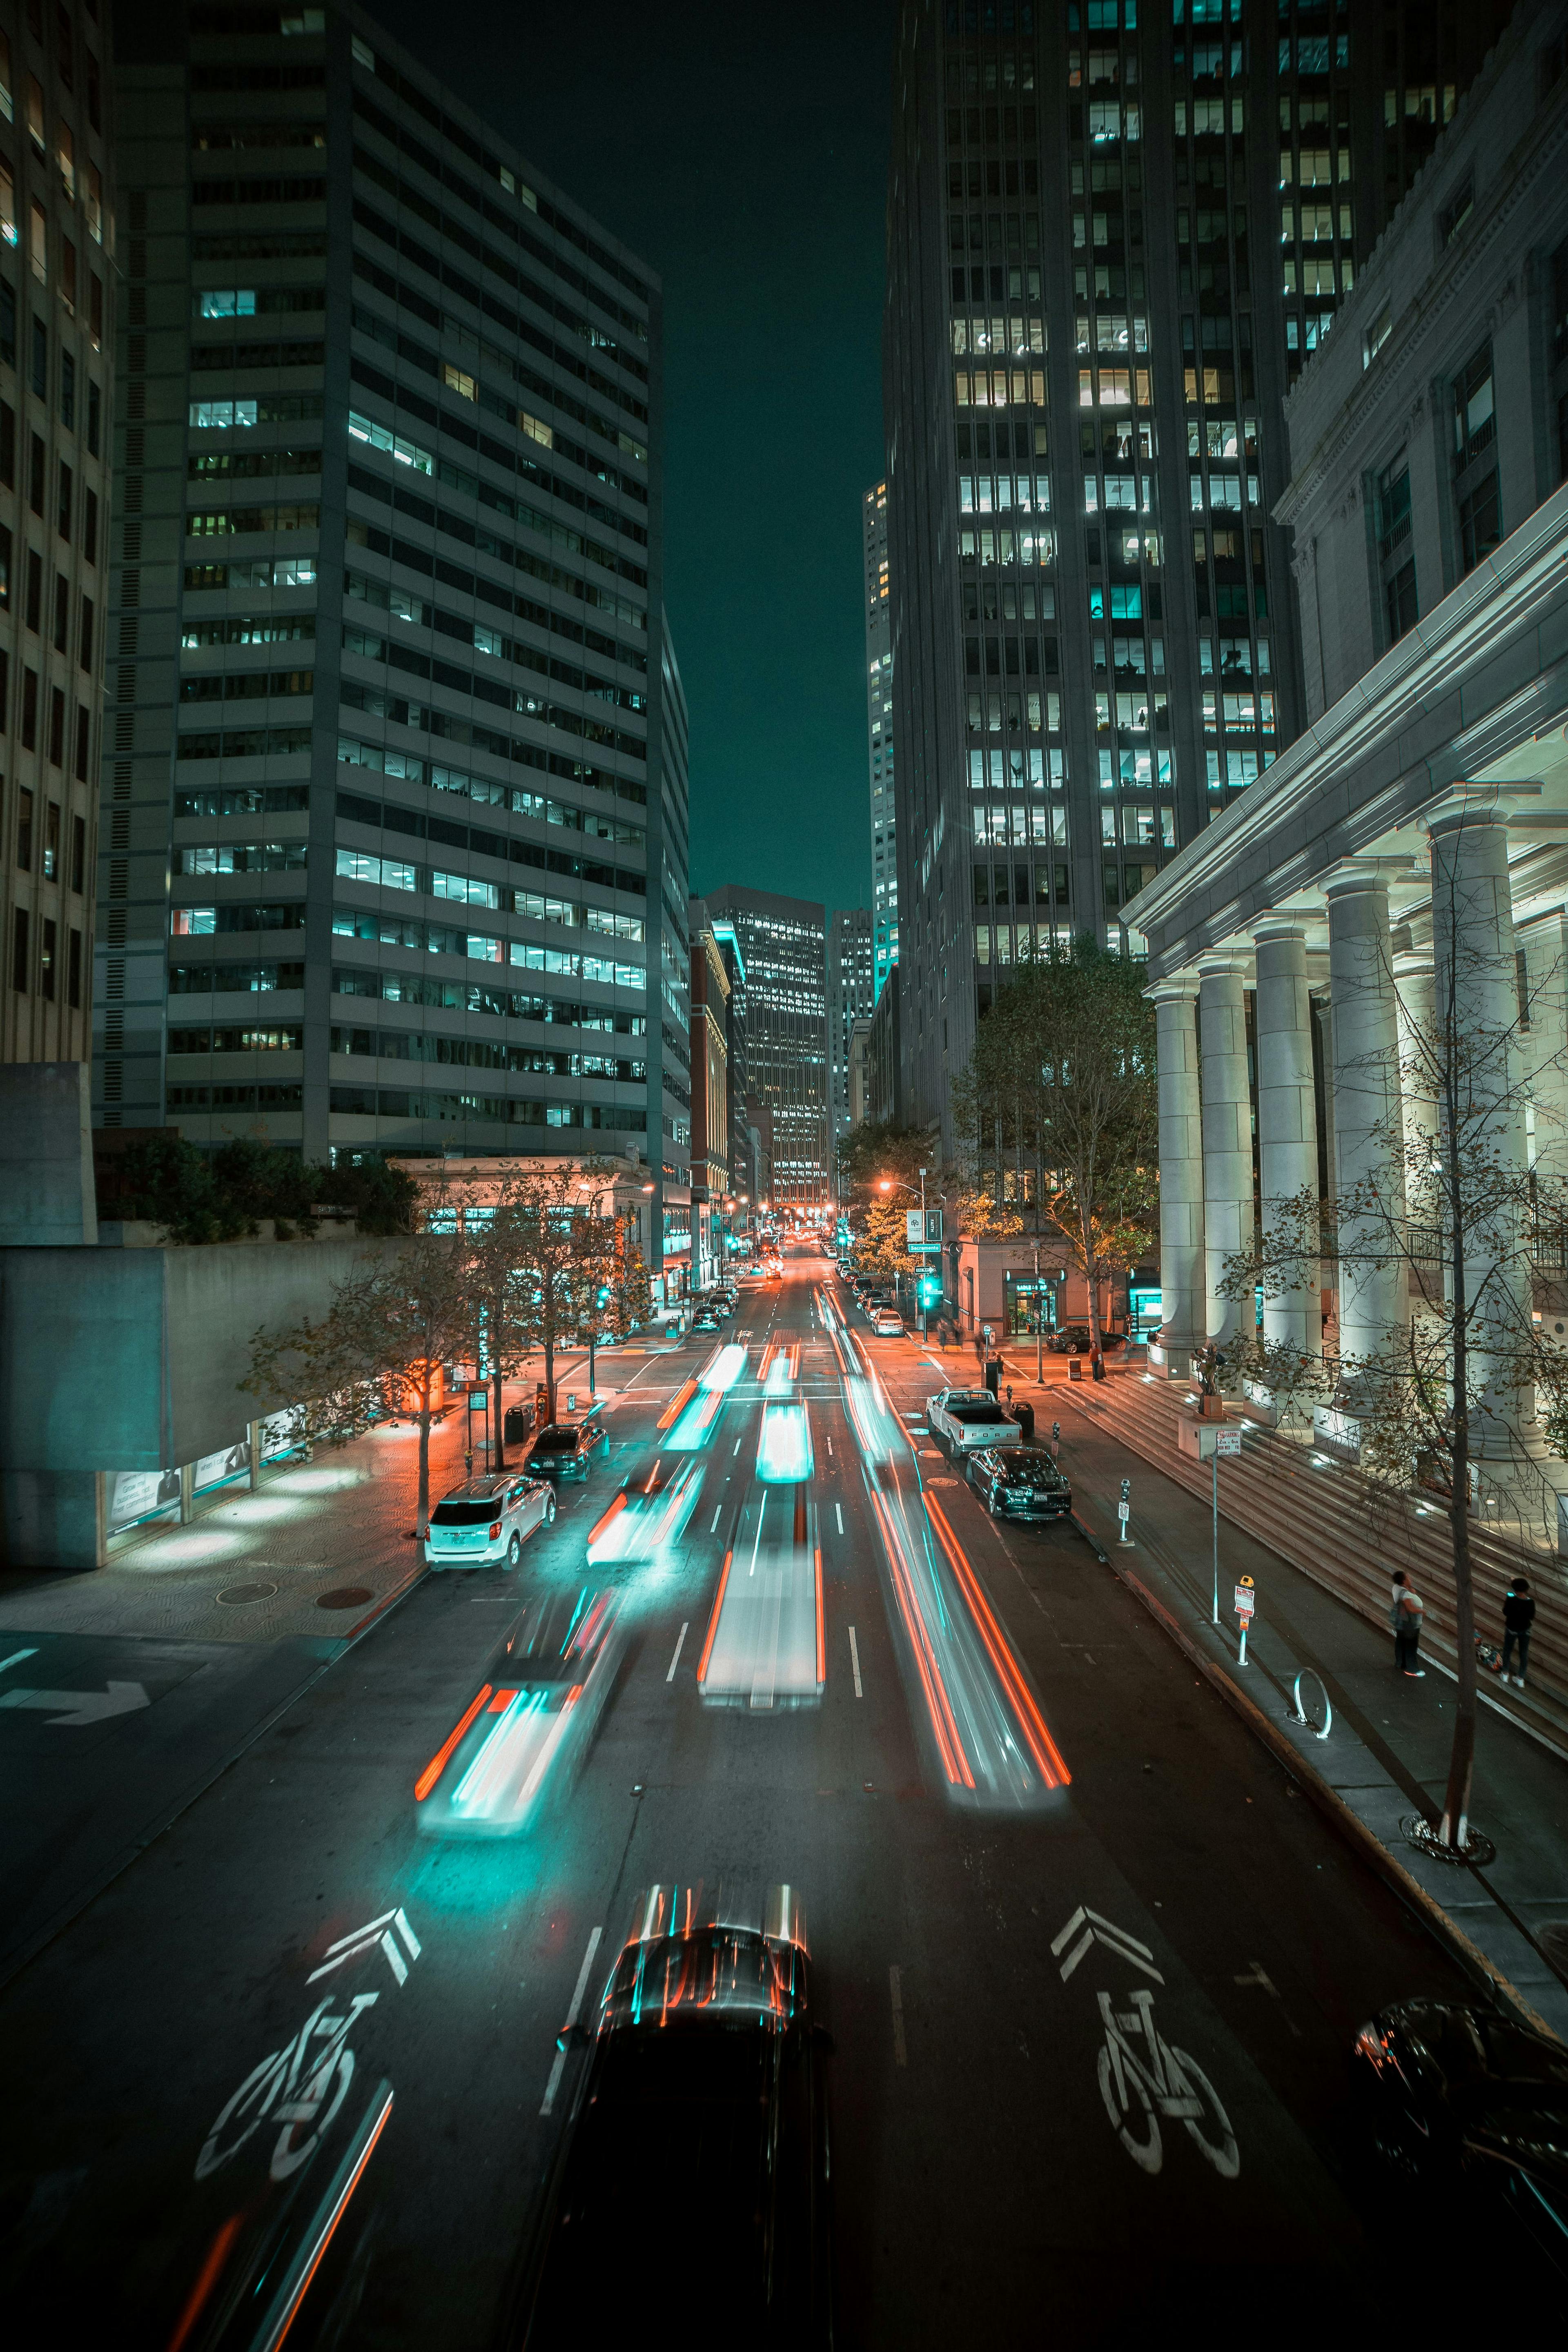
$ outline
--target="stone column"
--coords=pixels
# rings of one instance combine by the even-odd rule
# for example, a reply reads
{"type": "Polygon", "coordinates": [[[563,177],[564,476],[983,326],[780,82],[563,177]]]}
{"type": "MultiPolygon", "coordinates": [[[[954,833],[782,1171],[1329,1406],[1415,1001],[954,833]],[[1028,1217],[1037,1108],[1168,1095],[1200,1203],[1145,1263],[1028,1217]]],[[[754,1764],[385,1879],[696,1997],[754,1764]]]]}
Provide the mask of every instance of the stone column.
{"type": "MultiPolygon", "coordinates": [[[[1464,1108],[1459,1138],[1462,1165],[1472,1173],[1465,1203],[1466,1238],[1462,1255],[1467,1306],[1474,1310],[1469,1344],[1472,1394],[1479,1381],[1479,1407],[1472,1418],[1471,1451],[1478,1460],[1510,1460],[1536,1435],[1533,1388],[1522,1388],[1510,1359],[1530,1330],[1531,1296],[1523,1203],[1509,1180],[1525,1173],[1526,1154],[1517,975],[1505,825],[1490,800],[1482,810],[1457,807],[1431,820],[1435,994],[1439,1024],[1450,1030],[1464,1108]]],[[[1450,1299],[1454,1289],[1452,1265],[1447,1269],[1450,1299]]]]}
{"type": "Polygon", "coordinates": [[[1204,1341],[1204,1175],[1195,1011],[1198,983],[1188,977],[1159,983],[1148,992],[1156,1007],[1159,1125],[1162,1323],[1157,1342],[1165,1354],[1167,1377],[1188,1380],[1191,1359],[1204,1341]]]}
{"type": "MultiPolygon", "coordinates": [[[[1285,919],[1256,928],[1256,1017],[1260,1223],[1266,1248],[1273,1224],[1305,1191],[1318,1197],[1318,1152],[1310,1001],[1304,931],[1285,919]]],[[[1311,1277],[1298,1286],[1263,1298],[1264,1335],[1270,1344],[1289,1344],[1306,1354],[1318,1355],[1322,1343],[1315,1257],[1311,1277]]],[[[1293,1236],[1300,1230],[1292,1219],[1284,1227],[1293,1236]]]]}
{"type": "MultiPolygon", "coordinates": [[[[1373,870],[1351,868],[1327,881],[1332,1022],[1335,1182],[1339,1204],[1339,1347],[1342,1359],[1381,1356],[1408,1319],[1407,1276],[1403,1254],[1405,1211],[1397,1004],[1390,944],[1387,884],[1373,870]]],[[[1354,1410],[1353,1383],[1342,1382],[1342,1404],[1354,1410]]]]}
{"type": "Polygon", "coordinates": [[[1568,922],[1560,911],[1521,928],[1517,938],[1525,958],[1525,1003],[1529,1027],[1521,1037],[1521,1057],[1533,1111],[1535,1171],[1542,1188],[1542,1217],[1549,1222],[1561,1222],[1563,1203],[1552,1195],[1568,1184],[1568,922]]]}
{"type": "Polygon", "coordinates": [[[1436,1034],[1434,1026],[1434,978],[1430,953],[1406,948],[1395,950],[1394,956],[1408,1213],[1413,1223],[1432,1224],[1438,1214],[1429,1197],[1430,1186],[1423,1174],[1421,1162],[1435,1159],[1437,1146],[1437,1107],[1436,1096],[1436,1034]]]}
{"type": "Polygon", "coordinates": [[[1199,1020],[1204,1181],[1204,1223],[1206,1339],[1222,1348],[1239,1331],[1253,1329],[1252,1310],[1222,1292],[1227,1260],[1254,1243],[1254,1193],[1251,1105],[1247,1056],[1243,966],[1238,958],[1220,954],[1199,959],[1199,1020]]]}

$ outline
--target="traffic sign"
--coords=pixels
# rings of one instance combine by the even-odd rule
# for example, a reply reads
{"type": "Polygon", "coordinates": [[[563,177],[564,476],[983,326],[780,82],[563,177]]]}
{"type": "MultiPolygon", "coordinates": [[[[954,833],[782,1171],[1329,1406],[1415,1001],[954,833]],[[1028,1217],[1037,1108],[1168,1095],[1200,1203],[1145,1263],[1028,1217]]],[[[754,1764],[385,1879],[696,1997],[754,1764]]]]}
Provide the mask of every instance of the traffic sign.
{"type": "Polygon", "coordinates": [[[1218,1428],[1215,1433],[1215,1451],[1216,1454],[1228,1455],[1239,1455],[1242,1451],[1243,1431],[1238,1427],[1218,1428]]]}
{"type": "Polygon", "coordinates": [[[1256,1594],[1252,1580],[1244,1578],[1235,1588],[1235,1612],[1244,1617],[1249,1617],[1255,1612],[1256,1594]]]}
{"type": "Polygon", "coordinates": [[[1118,1504],[1118,1518],[1124,1523],[1129,1521],[1131,1507],[1128,1502],[1123,1501],[1118,1504]]]}

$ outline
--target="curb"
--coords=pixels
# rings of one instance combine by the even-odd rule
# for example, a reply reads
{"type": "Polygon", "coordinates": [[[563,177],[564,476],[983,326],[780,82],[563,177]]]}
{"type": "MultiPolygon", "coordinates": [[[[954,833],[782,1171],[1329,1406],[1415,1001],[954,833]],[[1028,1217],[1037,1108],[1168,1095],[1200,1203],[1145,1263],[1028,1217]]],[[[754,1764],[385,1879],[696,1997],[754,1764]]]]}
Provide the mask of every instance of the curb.
{"type": "Polygon", "coordinates": [[[1512,2011],[1518,2020],[1555,2043],[1561,2039],[1511,1983],[1457,1925],[1444,1908],[1382,1843],[1274,1723],[1192,1639],[1169,1610],[1129,1568],[1110,1561],[1100,1541],[1074,1515],[1074,1523],[1085,1533],[1098,1555],[1253,1734],[1265,1745],[1357,1853],[1417,1915],[1477,1987],[1512,2011]]]}

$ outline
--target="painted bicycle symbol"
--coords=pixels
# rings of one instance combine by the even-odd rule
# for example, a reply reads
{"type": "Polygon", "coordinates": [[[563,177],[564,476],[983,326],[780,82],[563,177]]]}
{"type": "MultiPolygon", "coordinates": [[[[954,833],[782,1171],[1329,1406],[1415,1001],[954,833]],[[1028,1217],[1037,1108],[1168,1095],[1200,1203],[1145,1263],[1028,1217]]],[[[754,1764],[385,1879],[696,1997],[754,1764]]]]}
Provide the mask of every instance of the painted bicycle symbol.
{"type": "Polygon", "coordinates": [[[1131,1993],[1131,2010],[1118,2014],[1107,1991],[1097,1996],[1107,2039],[1098,2056],[1098,2080],[1108,2115],[1127,2154],[1146,2172],[1157,2175],[1164,2162],[1160,2119],[1182,2123],[1200,2151],[1223,2179],[1234,2179],[1239,2172],[1238,2145],[1221,2101],[1205,2074],[1189,2054],[1165,2042],[1152,2017],[1153,1995],[1145,1989],[1131,1993]],[[1143,2055],[1133,2046],[1141,2038],[1143,2055]]]}
{"type": "Polygon", "coordinates": [[[361,2013],[379,2000],[374,1991],[353,1995],[345,2011],[335,2011],[333,1996],[325,1997],[283,2049],[268,2055],[247,2075],[220,2112],[195,2163],[195,2179],[205,2180],[231,2160],[259,2129],[276,2124],[279,2127],[268,2170],[273,2181],[282,2181],[305,2163],[335,2120],[352,2084],[355,2061],[347,2041],[361,2013]]]}

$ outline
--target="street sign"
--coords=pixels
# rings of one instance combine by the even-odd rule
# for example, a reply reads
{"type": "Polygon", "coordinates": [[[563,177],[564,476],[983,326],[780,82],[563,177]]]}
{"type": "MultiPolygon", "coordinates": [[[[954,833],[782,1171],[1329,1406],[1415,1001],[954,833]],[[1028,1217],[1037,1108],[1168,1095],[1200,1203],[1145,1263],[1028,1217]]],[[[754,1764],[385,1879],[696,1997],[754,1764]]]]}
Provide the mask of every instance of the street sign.
{"type": "Polygon", "coordinates": [[[1124,1523],[1130,1519],[1131,1508],[1129,1502],[1124,1501],[1118,1504],[1118,1518],[1124,1523]]]}
{"type": "Polygon", "coordinates": [[[1235,1611],[1239,1616],[1249,1617],[1255,1612],[1256,1594],[1251,1579],[1243,1579],[1235,1588],[1235,1611]]]}
{"type": "Polygon", "coordinates": [[[1218,1428],[1215,1433],[1215,1454],[1224,1455],[1239,1455],[1242,1451],[1243,1431],[1238,1427],[1218,1428]]]}

